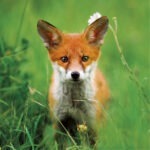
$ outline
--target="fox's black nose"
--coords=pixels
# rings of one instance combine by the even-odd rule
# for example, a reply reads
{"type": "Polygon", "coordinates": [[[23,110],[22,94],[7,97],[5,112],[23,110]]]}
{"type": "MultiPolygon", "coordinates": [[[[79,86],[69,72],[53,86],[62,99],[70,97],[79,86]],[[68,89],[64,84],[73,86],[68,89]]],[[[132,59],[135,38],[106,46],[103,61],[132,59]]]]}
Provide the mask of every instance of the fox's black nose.
{"type": "Polygon", "coordinates": [[[77,81],[78,80],[80,76],[79,72],[75,71],[71,73],[71,76],[74,81],[77,81]]]}

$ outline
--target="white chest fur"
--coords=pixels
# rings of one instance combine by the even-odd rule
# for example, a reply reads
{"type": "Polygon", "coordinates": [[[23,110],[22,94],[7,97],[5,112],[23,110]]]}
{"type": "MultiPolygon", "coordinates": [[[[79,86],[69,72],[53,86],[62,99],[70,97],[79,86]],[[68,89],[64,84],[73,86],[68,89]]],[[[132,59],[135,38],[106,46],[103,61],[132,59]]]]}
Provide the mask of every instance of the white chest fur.
{"type": "Polygon", "coordinates": [[[93,85],[91,80],[89,79],[86,80],[81,82],[76,81],[78,82],[71,81],[73,82],[61,82],[57,83],[54,90],[56,92],[53,92],[55,98],[57,102],[57,104],[55,108],[55,114],[57,118],[61,120],[67,116],[71,116],[76,119],[83,122],[84,121],[88,119],[86,118],[89,118],[88,120],[92,120],[90,118],[94,118],[95,114],[94,99],[95,91],[92,85],[93,85]]]}

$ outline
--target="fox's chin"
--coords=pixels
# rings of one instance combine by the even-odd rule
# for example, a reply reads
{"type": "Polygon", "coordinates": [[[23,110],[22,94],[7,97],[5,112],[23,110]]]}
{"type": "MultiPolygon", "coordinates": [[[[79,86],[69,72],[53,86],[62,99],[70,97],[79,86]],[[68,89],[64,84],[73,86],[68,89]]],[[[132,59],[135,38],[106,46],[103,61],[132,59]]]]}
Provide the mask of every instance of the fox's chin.
{"type": "Polygon", "coordinates": [[[77,79],[75,79],[69,78],[71,79],[66,79],[65,82],[74,83],[84,82],[84,79],[79,79],[81,78],[77,79]]]}
{"type": "Polygon", "coordinates": [[[84,80],[80,79],[71,79],[72,82],[82,82],[84,80]]]}

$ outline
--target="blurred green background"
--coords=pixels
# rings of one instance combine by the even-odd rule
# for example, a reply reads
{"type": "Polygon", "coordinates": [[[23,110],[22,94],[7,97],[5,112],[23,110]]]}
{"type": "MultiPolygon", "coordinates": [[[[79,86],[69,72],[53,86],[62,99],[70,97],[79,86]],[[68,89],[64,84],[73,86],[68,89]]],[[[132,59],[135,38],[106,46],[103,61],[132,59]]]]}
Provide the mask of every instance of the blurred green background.
{"type": "MultiPolygon", "coordinates": [[[[25,62],[18,66],[21,73],[28,74],[29,78],[21,78],[28,83],[28,86],[34,89],[29,91],[27,103],[32,105],[26,108],[28,113],[26,119],[31,121],[26,122],[26,126],[17,122],[22,122],[19,115],[22,111],[18,110],[16,106],[18,102],[13,103],[13,97],[1,97],[5,93],[0,93],[1,121],[0,126],[1,132],[0,146],[4,149],[27,149],[31,146],[34,149],[38,149],[38,145],[44,145],[49,141],[42,138],[42,143],[35,144],[34,137],[38,133],[32,134],[32,127],[35,126],[35,120],[39,126],[39,128],[43,128],[42,120],[38,121],[39,114],[37,116],[31,111],[42,112],[48,112],[46,102],[48,89],[52,68],[45,49],[36,29],[37,21],[40,19],[46,20],[60,29],[65,32],[82,32],[87,26],[87,22],[89,18],[93,13],[98,12],[109,17],[110,22],[113,26],[113,17],[117,17],[118,25],[118,37],[125,57],[129,65],[135,73],[147,96],[149,96],[149,83],[150,67],[149,56],[150,44],[149,46],[150,32],[149,23],[150,19],[149,4],[148,0],[123,0],[125,1],[117,0],[110,1],[98,0],[84,0],[80,1],[74,0],[42,0],[28,0],[24,1],[14,0],[0,0],[0,28],[1,48],[3,41],[14,48],[15,56],[25,60],[25,62]],[[20,144],[19,142],[20,134],[15,141],[13,135],[17,134],[18,136],[20,130],[24,130],[24,139],[27,141],[20,144]],[[19,51],[21,40],[26,39],[29,44],[26,51],[19,51]],[[18,120],[12,124],[12,122],[14,115],[8,117],[8,114],[15,110],[18,120]],[[32,92],[34,93],[38,94],[31,98],[32,92]],[[18,124],[17,133],[12,132],[15,130],[18,124]],[[31,120],[30,116],[35,117],[36,118],[31,120]],[[8,103],[7,108],[3,103],[8,103]],[[9,124],[7,130],[5,124],[9,124]],[[33,100],[37,105],[33,104],[33,100]],[[9,136],[9,140],[5,138],[9,136]],[[10,109],[9,113],[6,111],[10,109]],[[10,105],[8,101],[11,101],[10,105]]],[[[110,87],[111,95],[111,100],[104,114],[106,120],[102,122],[100,136],[98,147],[104,150],[107,149],[133,149],[146,150],[150,148],[150,130],[149,125],[150,121],[149,112],[146,108],[149,106],[134,81],[130,80],[130,74],[124,67],[121,61],[119,53],[118,53],[112,32],[108,30],[102,50],[102,55],[99,62],[99,66],[105,75],[110,87]]],[[[48,127],[45,127],[45,135],[49,140],[52,139],[52,127],[46,123],[48,127]]],[[[5,60],[5,57],[0,59],[0,63],[5,60]]],[[[3,91],[3,87],[1,86],[0,92],[3,91]]],[[[26,105],[23,101],[20,105],[26,105]]],[[[4,80],[2,75],[0,80],[4,80]]]]}

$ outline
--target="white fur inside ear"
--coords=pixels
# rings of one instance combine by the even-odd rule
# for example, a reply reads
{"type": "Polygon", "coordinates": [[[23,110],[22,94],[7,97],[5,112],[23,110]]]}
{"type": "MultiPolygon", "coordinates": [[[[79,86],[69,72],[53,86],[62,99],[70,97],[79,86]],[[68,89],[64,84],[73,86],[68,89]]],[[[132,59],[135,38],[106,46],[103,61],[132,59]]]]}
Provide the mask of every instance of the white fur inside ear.
{"type": "Polygon", "coordinates": [[[41,41],[42,40],[45,47],[48,48],[49,48],[49,44],[47,43],[43,37],[41,37],[41,41]]]}
{"type": "Polygon", "coordinates": [[[88,25],[92,24],[93,22],[102,17],[102,15],[98,12],[95,13],[91,16],[90,17],[88,21],[88,25]]]}
{"type": "Polygon", "coordinates": [[[48,43],[44,42],[44,46],[47,48],[49,48],[50,47],[48,43]]]}
{"type": "Polygon", "coordinates": [[[53,32],[52,37],[51,39],[48,39],[48,37],[40,36],[42,41],[43,41],[44,46],[48,49],[51,47],[50,43],[48,42],[49,40],[54,42],[57,41],[58,41],[59,36],[57,36],[59,35],[53,32]]]}

